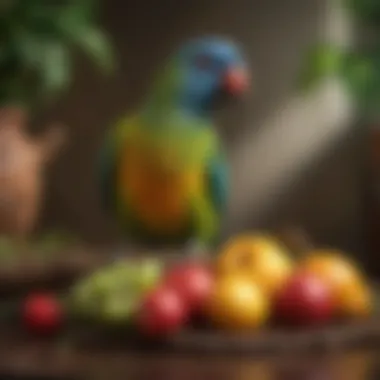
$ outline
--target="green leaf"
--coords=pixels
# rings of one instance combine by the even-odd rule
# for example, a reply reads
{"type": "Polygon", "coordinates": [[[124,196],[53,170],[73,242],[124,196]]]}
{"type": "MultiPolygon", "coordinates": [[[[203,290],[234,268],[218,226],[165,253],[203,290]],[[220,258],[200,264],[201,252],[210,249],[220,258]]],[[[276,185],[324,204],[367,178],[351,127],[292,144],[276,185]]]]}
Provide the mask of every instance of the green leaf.
{"type": "MultiPolygon", "coordinates": [[[[40,89],[46,95],[52,94],[62,89],[67,85],[70,79],[70,51],[64,44],[51,38],[43,37],[37,34],[28,33],[28,29],[20,30],[14,35],[20,66],[18,76],[23,79],[26,92],[28,86],[31,86],[31,82],[37,86],[33,90],[39,92],[40,89]]],[[[33,95],[37,96],[37,93],[33,95]]]]}
{"type": "Polygon", "coordinates": [[[39,62],[39,57],[42,53],[41,48],[41,39],[31,33],[26,29],[18,29],[20,28],[14,30],[13,35],[13,39],[17,56],[20,60],[22,67],[29,66],[36,66],[39,62]]]}
{"type": "Polygon", "coordinates": [[[72,8],[76,11],[78,15],[84,19],[89,20],[93,20],[95,17],[99,12],[99,5],[100,1],[98,0],[83,0],[81,1],[76,1],[76,2],[72,4],[72,8]]]}
{"type": "Polygon", "coordinates": [[[88,26],[83,28],[81,32],[77,34],[74,41],[84,52],[88,56],[101,68],[106,72],[111,72],[114,68],[113,52],[110,45],[109,41],[105,33],[91,26],[88,26]]]}
{"type": "Polygon", "coordinates": [[[70,80],[71,69],[70,52],[68,48],[62,44],[53,42],[48,42],[43,45],[42,55],[40,57],[39,68],[43,89],[48,93],[55,93],[60,90],[65,88],[68,84],[70,80]]]}
{"type": "Polygon", "coordinates": [[[372,116],[379,115],[380,105],[380,58],[378,54],[361,52],[363,53],[354,53],[347,57],[346,64],[342,76],[349,90],[356,102],[358,107],[363,115],[372,116]]]}
{"type": "Polygon", "coordinates": [[[62,90],[69,83],[71,71],[70,58],[73,47],[78,47],[102,68],[108,71],[113,68],[113,55],[106,35],[97,28],[96,20],[98,0],[64,0],[60,1],[44,0],[8,0],[10,7],[1,8],[6,5],[6,0],[0,0],[0,79],[2,84],[0,91],[0,101],[11,99],[30,102],[39,101],[62,90]]]}
{"type": "Polygon", "coordinates": [[[365,22],[369,22],[379,24],[380,22],[380,4],[379,0],[345,0],[345,3],[353,14],[360,20],[365,22]]]}
{"type": "Polygon", "coordinates": [[[57,20],[57,25],[63,33],[68,35],[71,38],[80,30],[83,28],[83,24],[86,24],[92,21],[93,12],[92,11],[92,7],[88,4],[92,3],[88,1],[82,1],[73,3],[66,7],[62,9],[59,16],[57,20]]]}
{"type": "Polygon", "coordinates": [[[360,97],[365,96],[366,93],[370,92],[371,87],[375,84],[376,69],[374,66],[374,64],[369,57],[364,56],[350,55],[347,59],[344,71],[343,71],[342,75],[346,80],[352,91],[360,97]]]}
{"type": "Polygon", "coordinates": [[[327,45],[319,45],[311,48],[307,54],[301,70],[301,75],[299,79],[299,85],[302,90],[310,90],[314,88],[324,79],[328,77],[339,75],[340,73],[345,56],[345,52],[334,46],[325,44],[327,45]]]}
{"type": "Polygon", "coordinates": [[[18,10],[15,22],[16,25],[20,25],[33,34],[40,33],[44,39],[47,35],[51,36],[57,32],[57,28],[56,21],[59,17],[62,11],[62,6],[58,6],[54,1],[52,2],[33,0],[34,1],[27,2],[18,10]]]}
{"type": "Polygon", "coordinates": [[[99,28],[94,24],[92,19],[94,14],[94,1],[87,1],[87,2],[74,5],[65,9],[58,21],[59,28],[68,41],[74,44],[102,69],[106,72],[111,72],[114,68],[114,54],[108,37],[104,31],[99,28]]]}
{"type": "Polygon", "coordinates": [[[0,5],[0,12],[8,15],[11,10],[17,5],[17,0],[1,0],[0,5]]]}
{"type": "Polygon", "coordinates": [[[21,67],[17,76],[23,79],[23,85],[25,88],[25,93],[35,98],[40,91],[42,95],[50,95],[64,88],[70,80],[70,53],[67,47],[58,41],[54,40],[50,37],[42,37],[37,34],[28,33],[28,29],[22,29],[15,36],[15,40],[17,49],[17,53],[21,67]],[[34,93],[29,93],[26,88],[30,88],[34,93]]]}

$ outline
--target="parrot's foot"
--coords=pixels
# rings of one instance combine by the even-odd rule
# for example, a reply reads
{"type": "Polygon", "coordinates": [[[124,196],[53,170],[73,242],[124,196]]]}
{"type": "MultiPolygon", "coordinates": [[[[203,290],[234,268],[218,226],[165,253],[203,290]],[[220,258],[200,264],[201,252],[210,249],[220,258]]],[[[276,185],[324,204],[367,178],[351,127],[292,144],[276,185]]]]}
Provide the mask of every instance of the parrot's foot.
{"type": "Polygon", "coordinates": [[[205,259],[209,257],[209,253],[210,253],[206,245],[197,240],[191,240],[186,244],[185,248],[185,252],[186,256],[190,258],[201,259],[205,259]]]}

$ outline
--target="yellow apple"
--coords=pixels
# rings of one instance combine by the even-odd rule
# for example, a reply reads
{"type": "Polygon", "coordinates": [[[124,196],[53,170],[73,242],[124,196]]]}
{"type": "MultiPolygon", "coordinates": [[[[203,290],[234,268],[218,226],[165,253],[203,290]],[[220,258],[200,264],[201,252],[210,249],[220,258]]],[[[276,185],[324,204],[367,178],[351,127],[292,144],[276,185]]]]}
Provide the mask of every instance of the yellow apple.
{"type": "Polygon", "coordinates": [[[263,290],[270,297],[281,287],[291,274],[293,270],[293,262],[285,247],[278,241],[268,235],[259,234],[253,235],[243,235],[233,238],[226,243],[219,255],[216,263],[217,271],[220,275],[235,273],[242,273],[253,279],[263,290]]]}
{"type": "Polygon", "coordinates": [[[364,275],[357,265],[342,252],[337,250],[316,250],[311,252],[300,264],[299,269],[314,273],[323,279],[331,288],[335,303],[337,314],[341,316],[356,317],[369,315],[372,308],[372,295],[371,290],[365,279],[364,275]]]}
{"type": "Polygon", "coordinates": [[[206,308],[206,313],[210,321],[217,327],[222,329],[235,331],[253,329],[262,325],[267,320],[269,309],[267,299],[259,286],[255,284],[252,280],[243,275],[229,275],[221,277],[216,281],[214,288],[206,308]]]}
{"type": "Polygon", "coordinates": [[[341,295],[338,303],[338,307],[337,314],[343,317],[356,318],[364,318],[370,316],[372,312],[374,304],[372,289],[371,290],[370,286],[362,281],[358,281],[350,284],[341,295]]]}

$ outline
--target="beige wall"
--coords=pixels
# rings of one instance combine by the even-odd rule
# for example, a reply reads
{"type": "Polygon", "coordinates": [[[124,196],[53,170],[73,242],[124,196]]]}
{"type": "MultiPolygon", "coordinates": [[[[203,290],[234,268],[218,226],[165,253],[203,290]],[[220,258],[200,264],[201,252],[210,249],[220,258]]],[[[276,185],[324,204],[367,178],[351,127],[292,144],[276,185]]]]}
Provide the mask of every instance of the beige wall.
{"type": "Polygon", "coordinates": [[[328,36],[344,42],[347,33],[339,14],[333,14],[326,4],[327,0],[255,0],[214,0],[152,1],[150,5],[122,0],[107,0],[104,19],[111,32],[121,58],[120,73],[110,80],[99,77],[94,70],[79,61],[76,81],[68,94],[47,117],[62,120],[70,126],[71,140],[68,148],[51,170],[51,185],[42,224],[46,226],[60,225],[79,232],[91,241],[102,241],[115,237],[115,230],[99,209],[94,179],[94,157],[106,128],[118,114],[131,111],[141,101],[157,63],[186,37],[206,33],[221,33],[234,36],[245,48],[253,69],[254,90],[244,104],[219,114],[221,136],[225,139],[233,168],[233,193],[225,230],[229,233],[258,226],[272,226],[279,223],[300,223],[311,229],[317,238],[324,242],[338,243],[354,249],[362,243],[360,161],[362,134],[353,130],[347,102],[335,85],[330,83],[306,100],[294,93],[294,82],[303,49],[320,36],[328,36]]]}

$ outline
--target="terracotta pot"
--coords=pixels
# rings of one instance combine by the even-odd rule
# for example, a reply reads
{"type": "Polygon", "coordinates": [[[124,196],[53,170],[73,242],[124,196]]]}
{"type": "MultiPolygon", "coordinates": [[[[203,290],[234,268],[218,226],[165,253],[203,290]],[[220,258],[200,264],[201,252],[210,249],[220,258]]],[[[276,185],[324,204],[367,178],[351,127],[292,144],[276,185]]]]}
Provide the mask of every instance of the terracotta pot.
{"type": "Polygon", "coordinates": [[[0,235],[24,238],[31,232],[37,220],[42,200],[44,183],[44,170],[47,164],[55,155],[64,142],[64,132],[62,128],[53,126],[40,138],[33,139],[26,133],[27,119],[27,112],[17,107],[6,107],[0,109],[0,235]]]}

